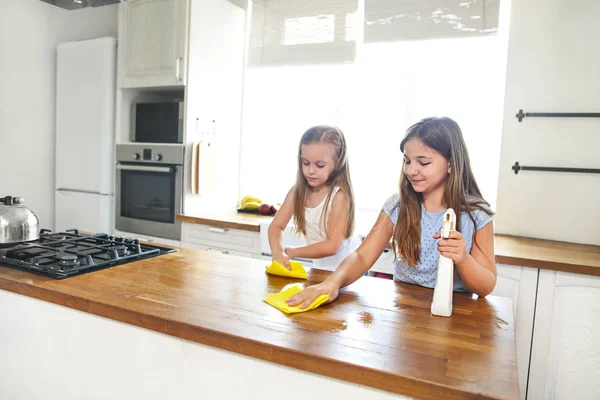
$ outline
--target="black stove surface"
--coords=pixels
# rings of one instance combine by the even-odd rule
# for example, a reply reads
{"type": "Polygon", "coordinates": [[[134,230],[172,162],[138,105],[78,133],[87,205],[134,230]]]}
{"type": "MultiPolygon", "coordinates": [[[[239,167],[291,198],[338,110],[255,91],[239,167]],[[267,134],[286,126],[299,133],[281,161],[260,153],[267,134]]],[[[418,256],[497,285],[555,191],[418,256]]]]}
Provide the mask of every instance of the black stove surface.
{"type": "Polygon", "coordinates": [[[11,267],[43,275],[56,279],[61,279],[118,265],[177,251],[176,249],[142,243],[137,239],[111,236],[107,234],[81,234],[76,230],[70,230],[66,232],[54,233],[48,230],[41,230],[39,239],[34,241],[12,244],[8,247],[0,248],[0,265],[11,267]]]}

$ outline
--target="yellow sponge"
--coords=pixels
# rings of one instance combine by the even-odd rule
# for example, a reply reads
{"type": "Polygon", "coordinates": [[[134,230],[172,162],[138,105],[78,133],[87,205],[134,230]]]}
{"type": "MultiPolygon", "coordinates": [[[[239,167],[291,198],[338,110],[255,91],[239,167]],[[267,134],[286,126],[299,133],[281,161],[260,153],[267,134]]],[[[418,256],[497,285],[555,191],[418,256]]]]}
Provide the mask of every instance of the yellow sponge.
{"type": "Polygon", "coordinates": [[[315,299],[309,307],[302,309],[298,306],[291,307],[286,302],[287,299],[299,292],[304,288],[299,284],[293,284],[285,287],[281,292],[267,295],[264,300],[265,302],[287,314],[303,312],[315,309],[327,301],[329,297],[326,295],[321,295],[315,299]]]}
{"type": "Polygon", "coordinates": [[[307,279],[308,276],[301,263],[296,261],[290,261],[291,270],[289,270],[284,266],[277,261],[273,261],[271,265],[266,266],[267,273],[275,275],[304,279],[307,279]]]}

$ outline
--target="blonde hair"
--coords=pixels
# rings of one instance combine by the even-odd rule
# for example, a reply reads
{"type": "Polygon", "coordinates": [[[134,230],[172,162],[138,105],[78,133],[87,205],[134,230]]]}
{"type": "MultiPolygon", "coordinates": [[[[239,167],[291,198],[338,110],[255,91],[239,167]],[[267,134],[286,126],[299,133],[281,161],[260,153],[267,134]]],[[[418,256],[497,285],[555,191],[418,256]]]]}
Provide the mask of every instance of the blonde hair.
{"type": "Polygon", "coordinates": [[[333,146],[335,153],[335,165],[330,174],[327,181],[329,188],[329,192],[325,201],[324,209],[322,215],[322,224],[326,229],[326,218],[333,193],[333,188],[337,186],[347,195],[349,214],[345,237],[347,238],[351,237],[354,227],[354,198],[349,169],[346,143],[345,138],[340,128],[324,125],[309,128],[303,135],[300,141],[298,151],[298,165],[297,178],[293,193],[294,205],[294,222],[298,233],[306,234],[305,204],[306,194],[309,185],[302,172],[302,145],[314,143],[327,143],[333,146]]]}
{"type": "MultiPolygon", "coordinates": [[[[471,213],[475,210],[482,210],[489,215],[493,214],[488,204],[482,196],[471,169],[468,153],[459,125],[452,119],[445,117],[437,118],[433,117],[424,119],[410,127],[402,141],[400,147],[403,153],[406,142],[415,138],[421,141],[425,145],[436,151],[449,161],[451,169],[444,189],[443,202],[445,206],[454,209],[457,215],[456,230],[461,231],[461,213],[466,212],[476,227],[475,221],[471,213]]],[[[401,174],[399,188],[400,194],[398,219],[395,226],[392,241],[392,245],[396,255],[404,257],[408,265],[416,265],[420,259],[421,243],[421,209],[422,195],[414,190],[403,169],[401,174]]]]}

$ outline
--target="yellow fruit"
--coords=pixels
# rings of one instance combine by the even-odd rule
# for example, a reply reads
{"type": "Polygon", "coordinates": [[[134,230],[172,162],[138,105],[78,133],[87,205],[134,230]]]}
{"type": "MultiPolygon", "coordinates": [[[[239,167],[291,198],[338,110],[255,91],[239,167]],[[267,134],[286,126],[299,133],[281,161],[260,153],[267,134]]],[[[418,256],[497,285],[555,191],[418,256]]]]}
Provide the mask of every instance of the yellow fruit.
{"type": "Polygon", "coordinates": [[[254,202],[246,202],[242,207],[243,209],[248,210],[258,210],[261,204],[262,203],[254,202]]]}
{"type": "Polygon", "coordinates": [[[262,200],[252,196],[248,195],[243,198],[242,199],[240,203],[241,207],[245,209],[245,205],[250,202],[262,204],[262,200]]]}
{"type": "Polygon", "coordinates": [[[243,197],[240,202],[240,204],[243,204],[249,200],[252,196],[248,196],[250,195],[243,197]]]}

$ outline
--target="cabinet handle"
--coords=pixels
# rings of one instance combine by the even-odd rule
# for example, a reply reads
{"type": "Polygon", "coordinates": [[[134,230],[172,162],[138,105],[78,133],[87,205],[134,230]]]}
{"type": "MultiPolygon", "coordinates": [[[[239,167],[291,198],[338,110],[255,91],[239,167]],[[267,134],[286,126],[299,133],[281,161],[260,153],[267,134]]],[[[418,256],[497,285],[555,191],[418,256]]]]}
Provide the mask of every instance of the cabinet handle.
{"type": "Polygon", "coordinates": [[[207,248],[206,252],[211,252],[221,254],[229,254],[229,251],[227,250],[223,250],[211,248],[207,248]]]}
{"type": "Polygon", "coordinates": [[[179,57],[176,60],[176,80],[177,82],[181,82],[182,81],[181,72],[181,64],[183,60],[183,58],[179,57]]]}
{"type": "Polygon", "coordinates": [[[211,232],[215,233],[224,234],[228,232],[228,229],[210,227],[207,229],[211,232]]]}

